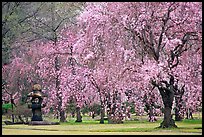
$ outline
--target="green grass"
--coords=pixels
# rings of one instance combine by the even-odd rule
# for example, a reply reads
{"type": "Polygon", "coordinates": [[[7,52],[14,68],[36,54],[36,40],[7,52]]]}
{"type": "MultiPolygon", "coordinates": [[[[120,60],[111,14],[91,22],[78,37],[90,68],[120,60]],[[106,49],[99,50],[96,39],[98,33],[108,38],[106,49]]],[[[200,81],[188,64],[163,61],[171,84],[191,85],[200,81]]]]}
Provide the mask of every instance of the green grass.
{"type": "Polygon", "coordinates": [[[191,124],[202,124],[202,120],[198,119],[185,119],[181,122],[184,123],[185,123],[188,124],[186,123],[191,124]]]}
{"type": "Polygon", "coordinates": [[[2,127],[2,134],[5,135],[59,135],[112,135],[164,135],[202,135],[202,119],[186,120],[186,119],[182,121],[176,122],[177,127],[179,128],[163,129],[157,128],[160,124],[162,120],[163,119],[159,119],[157,122],[151,123],[146,120],[145,117],[139,120],[135,121],[126,121],[122,124],[110,124],[106,121],[105,120],[105,124],[99,124],[99,120],[94,120],[89,117],[84,116],[86,117],[83,117],[83,121],[79,123],[75,123],[75,118],[70,118],[69,117],[68,122],[60,123],[60,125],[46,125],[44,126],[40,125],[36,126],[26,125],[7,125],[3,124],[2,127]]]}

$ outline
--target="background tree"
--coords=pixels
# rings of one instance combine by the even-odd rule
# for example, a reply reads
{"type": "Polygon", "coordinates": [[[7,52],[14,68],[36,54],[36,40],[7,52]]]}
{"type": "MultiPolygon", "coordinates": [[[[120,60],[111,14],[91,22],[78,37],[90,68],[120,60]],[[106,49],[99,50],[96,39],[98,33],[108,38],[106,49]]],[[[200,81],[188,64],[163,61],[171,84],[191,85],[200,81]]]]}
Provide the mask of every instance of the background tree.
{"type": "Polygon", "coordinates": [[[19,102],[25,92],[24,88],[25,89],[27,89],[26,85],[24,85],[24,79],[29,80],[30,78],[28,73],[29,73],[30,70],[31,72],[31,68],[28,64],[24,64],[23,60],[20,58],[14,58],[16,59],[12,60],[11,64],[5,65],[3,66],[2,71],[2,78],[5,82],[4,83],[4,87],[2,90],[2,99],[6,101],[11,103],[12,107],[12,121],[14,124],[14,113],[13,115],[14,110],[14,106],[16,107],[18,102],[19,102]]]}
{"type": "MultiPolygon", "coordinates": [[[[5,20],[3,21],[9,25],[4,25],[5,30],[4,28],[2,31],[3,35],[5,32],[5,38],[9,38],[10,37],[6,36],[8,26],[11,25],[7,23],[9,23],[13,21],[8,22],[8,18],[9,16],[12,20],[12,14],[16,15],[18,19],[18,22],[14,25],[19,25],[19,21],[21,24],[23,21],[23,27],[19,29],[19,36],[15,38],[15,42],[12,46],[17,48],[20,52],[21,53],[20,57],[26,53],[30,54],[31,56],[33,48],[29,45],[38,45],[42,42],[53,42],[55,46],[55,49],[58,50],[57,48],[60,35],[61,31],[62,33],[62,28],[65,28],[69,26],[68,24],[74,23],[74,16],[76,15],[83,3],[46,3],[42,2],[38,3],[34,2],[13,3],[8,3],[4,3],[3,4],[5,8],[5,20]],[[19,8],[18,12],[13,10],[13,9],[17,9],[18,6],[19,8]],[[7,16],[6,8],[10,12],[7,16]],[[8,8],[8,7],[13,4],[13,8],[8,8]],[[22,52],[22,49],[24,49],[27,51],[22,52]],[[19,45],[21,46],[19,49],[19,45]]],[[[55,67],[56,71],[60,71],[59,70],[58,54],[52,57],[55,58],[55,67]]],[[[59,93],[59,80],[57,75],[56,80],[56,88],[59,93]]],[[[62,117],[61,121],[65,120],[63,111],[60,111],[62,117]]],[[[62,100],[60,96],[58,96],[59,98],[59,104],[62,104],[61,101],[62,100]]],[[[36,70],[36,64],[33,64],[33,66],[36,70]]],[[[61,105],[59,105],[59,110],[60,110],[61,105]]],[[[19,28],[17,27],[15,26],[15,28],[19,28]]],[[[38,58],[39,62],[40,58],[38,58]]],[[[11,40],[8,41],[11,42],[11,40]]]]}

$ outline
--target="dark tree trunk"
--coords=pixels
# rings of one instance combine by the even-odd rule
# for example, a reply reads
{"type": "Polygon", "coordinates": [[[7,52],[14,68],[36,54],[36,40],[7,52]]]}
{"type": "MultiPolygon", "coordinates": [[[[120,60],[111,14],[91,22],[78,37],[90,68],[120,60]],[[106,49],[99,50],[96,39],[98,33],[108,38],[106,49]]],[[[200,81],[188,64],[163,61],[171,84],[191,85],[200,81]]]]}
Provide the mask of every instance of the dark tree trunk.
{"type": "Polygon", "coordinates": [[[65,110],[61,110],[60,113],[60,122],[66,122],[65,110]]]}
{"type": "MultiPolygon", "coordinates": [[[[156,118],[154,116],[153,109],[153,105],[151,105],[147,103],[146,103],[145,107],[146,105],[146,111],[149,117],[149,122],[155,122],[156,120],[156,118]]],[[[145,98],[147,97],[146,95],[145,98]]]]}
{"type": "Polygon", "coordinates": [[[14,124],[15,120],[14,115],[12,110],[12,115],[11,113],[12,117],[12,121],[14,124]]]}
{"type": "Polygon", "coordinates": [[[160,128],[166,128],[177,127],[175,124],[174,119],[173,121],[171,113],[173,101],[174,95],[172,91],[170,91],[166,90],[166,91],[162,93],[162,98],[164,105],[164,119],[160,126],[160,128]]]}
{"type": "Polygon", "coordinates": [[[176,105],[175,110],[175,121],[181,121],[182,119],[182,117],[180,113],[181,105],[180,103],[182,103],[178,100],[181,100],[177,97],[175,97],[175,101],[176,105]]]}
{"type": "Polygon", "coordinates": [[[12,122],[14,123],[15,122],[14,113],[14,100],[12,96],[12,94],[10,95],[11,99],[11,103],[12,111],[11,117],[12,115],[12,122]]]}
{"type": "Polygon", "coordinates": [[[160,128],[164,128],[177,127],[175,124],[174,120],[172,119],[171,112],[171,108],[169,107],[165,107],[164,110],[164,119],[162,123],[160,124],[160,128]]]}
{"type": "Polygon", "coordinates": [[[164,105],[164,119],[160,126],[160,128],[166,128],[177,127],[175,124],[174,119],[173,121],[171,113],[173,101],[174,95],[172,91],[170,91],[166,90],[166,91],[162,93],[162,98],[164,105]]]}
{"type": "Polygon", "coordinates": [[[176,107],[175,112],[175,121],[182,121],[183,118],[182,117],[179,113],[180,109],[179,111],[176,107]]]}
{"type": "Polygon", "coordinates": [[[59,106],[58,107],[59,115],[56,115],[60,117],[60,122],[66,122],[66,115],[64,114],[66,114],[65,110],[63,110],[61,109],[62,101],[60,96],[59,99],[59,106]]]}
{"type": "Polygon", "coordinates": [[[92,114],[92,118],[93,120],[95,116],[95,112],[93,110],[92,114]]]}
{"type": "Polygon", "coordinates": [[[100,124],[104,124],[105,111],[104,105],[101,105],[101,115],[100,124]]]}
{"type": "Polygon", "coordinates": [[[77,120],[74,122],[82,122],[82,117],[80,111],[80,107],[77,107],[76,110],[76,116],[77,120]]]}
{"type": "Polygon", "coordinates": [[[174,78],[171,74],[170,77],[170,79],[169,83],[166,81],[161,81],[160,85],[159,83],[158,85],[155,81],[152,81],[152,84],[158,88],[162,97],[163,102],[164,106],[164,119],[160,126],[160,128],[165,128],[178,127],[175,124],[174,119],[173,121],[171,113],[174,97],[175,88],[174,85],[174,78]],[[163,83],[167,86],[163,87],[161,83],[163,83]]]}
{"type": "Polygon", "coordinates": [[[186,119],[191,119],[189,118],[194,119],[192,114],[192,110],[191,109],[187,109],[186,114],[186,119]]]}

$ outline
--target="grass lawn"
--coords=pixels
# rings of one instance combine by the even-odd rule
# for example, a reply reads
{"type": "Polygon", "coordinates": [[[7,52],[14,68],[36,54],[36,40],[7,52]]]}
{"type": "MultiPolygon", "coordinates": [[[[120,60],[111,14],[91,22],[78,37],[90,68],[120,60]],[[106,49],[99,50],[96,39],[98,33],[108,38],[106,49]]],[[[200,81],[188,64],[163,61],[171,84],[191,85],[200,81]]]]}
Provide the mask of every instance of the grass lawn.
{"type": "Polygon", "coordinates": [[[144,119],[143,120],[133,121],[126,121],[122,124],[109,124],[105,120],[105,124],[99,124],[99,120],[88,119],[88,117],[83,117],[83,122],[81,123],[75,123],[74,119],[69,119],[69,121],[64,123],[62,123],[59,125],[46,125],[42,126],[38,125],[39,126],[23,125],[6,125],[2,123],[2,134],[5,135],[202,135],[202,118],[198,119],[190,120],[186,120],[186,119],[180,122],[176,122],[177,127],[179,128],[169,129],[161,129],[155,128],[160,125],[161,121],[161,119],[156,122],[152,123],[151,123],[144,119]]]}

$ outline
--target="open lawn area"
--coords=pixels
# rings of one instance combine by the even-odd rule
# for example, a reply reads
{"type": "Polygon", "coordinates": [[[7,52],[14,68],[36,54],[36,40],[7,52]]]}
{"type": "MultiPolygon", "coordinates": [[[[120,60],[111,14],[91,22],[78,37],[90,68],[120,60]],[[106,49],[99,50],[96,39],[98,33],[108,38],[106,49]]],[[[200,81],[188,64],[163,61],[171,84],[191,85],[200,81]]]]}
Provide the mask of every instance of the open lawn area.
{"type": "Polygon", "coordinates": [[[2,123],[2,134],[5,135],[202,135],[202,119],[196,119],[196,118],[192,120],[186,120],[186,119],[180,122],[176,122],[177,127],[179,128],[171,129],[161,129],[157,128],[160,124],[161,123],[161,119],[156,122],[152,123],[151,123],[146,120],[130,121],[126,121],[122,124],[108,124],[106,120],[104,124],[99,124],[99,120],[85,120],[84,119],[82,123],[75,123],[73,119],[65,123],[60,123],[60,125],[46,125],[42,126],[20,125],[6,125],[2,123]]]}

